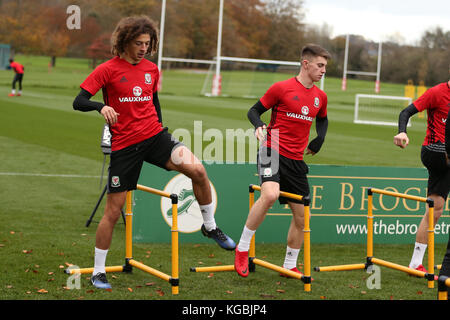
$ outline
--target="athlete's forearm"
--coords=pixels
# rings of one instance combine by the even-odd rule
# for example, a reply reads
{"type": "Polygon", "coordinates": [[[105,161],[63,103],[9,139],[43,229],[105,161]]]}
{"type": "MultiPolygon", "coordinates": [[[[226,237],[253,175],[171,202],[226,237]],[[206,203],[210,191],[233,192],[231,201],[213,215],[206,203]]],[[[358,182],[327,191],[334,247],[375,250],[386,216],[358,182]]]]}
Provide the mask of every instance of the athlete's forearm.
{"type": "Polygon", "coordinates": [[[404,132],[406,133],[407,132],[406,130],[409,119],[412,116],[418,112],[417,108],[413,105],[415,104],[410,104],[410,105],[401,111],[399,115],[398,126],[398,133],[404,132]]]}
{"type": "Polygon", "coordinates": [[[324,142],[327,131],[328,125],[328,120],[326,115],[325,117],[321,118],[316,118],[316,127],[317,137],[310,141],[308,148],[309,149],[315,153],[319,152],[324,142]]]}
{"type": "Polygon", "coordinates": [[[259,99],[258,101],[255,105],[250,108],[247,114],[249,121],[254,125],[255,129],[261,127],[266,124],[261,120],[261,116],[264,112],[268,111],[267,110],[262,104],[259,99]]]}
{"type": "Polygon", "coordinates": [[[154,92],[153,97],[153,103],[155,107],[157,114],[159,122],[162,124],[162,114],[161,109],[157,92],[154,92]]]}
{"type": "Polygon", "coordinates": [[[92,96],[89,92],[83,89],[82,88],[78,96],[74,99],[73,103],[73,107],[74,109],[79,111],[86,112],[95,110],[99,112],[100,112],[103,107],[106,105],[100,102],[90,101],[90,99],[92,96]]]}
{"type": "Polygon", "coordinates": [[[327,132],[328,126],[328,119],[326,115],[325,117],[321,118],[316,118],[316,130],[318,137],[319,137],[324,140],[327,132]]]}

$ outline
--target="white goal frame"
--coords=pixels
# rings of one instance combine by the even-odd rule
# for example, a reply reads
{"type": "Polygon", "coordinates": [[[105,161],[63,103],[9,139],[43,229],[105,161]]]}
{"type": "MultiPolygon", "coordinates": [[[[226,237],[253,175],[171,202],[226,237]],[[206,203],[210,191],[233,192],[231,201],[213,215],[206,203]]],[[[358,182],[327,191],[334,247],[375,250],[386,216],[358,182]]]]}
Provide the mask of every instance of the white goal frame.
{"type": "Polygon", "coordinates": [[[357,75],[374,76],[376,77],[375,84],[375,92],[378,93],[380,92],[380,76],[381,70],[382,48],[382,43],[380,40],[378,47],[377,68],[377,72],[356,71],[348,70],[348,61],[349,43],[349,39],[350,35],[348,33],[346,36],[345,54],[344,57],[344,62],[342,82],[341,90],[344,91],[347,89],[347,74],[357,75]]]}
{"type": "MultiPolygon", "coordinates": [[[[219,0],[218,36],[217,43],[216,56],[213,60],[190,59],[171,57],[164,57],[163,54],[164,34],[165,24],[166,0],[162,0],[159,41],[158,56],[158,68],[162,74],[162,61],[173,62],[180,62],[204,64],[212,66],[215,65],[215,73],[213,78],[212,93],[205,96],[220,96],[221,92],[221,61],[231,61],[255,63],[260,63],[273,64],[301,66],[300,62],[271,60],[242,58],[238,57],[227,57],[221,55],[222,35],[223,16],[224,0],[219,0]]],[[[325,74],[320,81],[320,89],[324,90],[324,84],[325,74]]],[[[162,79],[160,79],[159,85],[161,86],[162,79]]]]}
{"type": "MultiPolygon", "coordinates": [[[[358,119],[359,113],[359,99],[362,98],[384,99],[389,100],[400,100],[407,101],[409,106],[412,102],[412,98],[407,97],[395,96],[376,95],[364,94],[356,94],[355,99],[354,117],[354,121],[352,122],[359,124],[370,124],[379,125],[394,126],[398,126],[398,122],[377,121],[367,120],[362,120],[358,119]]],[[[411,122],[409,119],[407,127],[411,127],[411,122]]]]}

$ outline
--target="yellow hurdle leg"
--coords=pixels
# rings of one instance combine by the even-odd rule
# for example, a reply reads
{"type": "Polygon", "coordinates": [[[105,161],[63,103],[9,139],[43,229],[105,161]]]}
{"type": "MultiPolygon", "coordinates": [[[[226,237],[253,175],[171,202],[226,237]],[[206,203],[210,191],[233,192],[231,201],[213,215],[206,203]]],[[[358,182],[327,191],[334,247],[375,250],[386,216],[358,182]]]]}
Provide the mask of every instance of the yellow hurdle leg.
{"type": "Polygon", "coordinates": [[[368,200],[368,206],[367,227],[367,257],[373,257],[373,217],[373,195],[371,191],[369,189],[368,200]]]}
{"type": "Polygon", "coordinates": [[[125,238],[126,244],[125,243],[126,251],[126,260],[131,259],[132,259],[132,218],[133,214],[132,209],[132,191],[128,191],[126,195],[126,210],[125,214],[126,218],[126,234],[125,238]]]}
{"type": "MultiPolygon", "coordinates": [[[[434,205],[430,204],[429,208],[428,233],[428,245],[427,249],[428,255],[428,272],[430,273],[434,273],[434,205]]],[[[432,280],[428,280],[428,288],[434,288],[434,279],[432,280]]]]}
{"type": "Polygon", "coordinates": [[[305,202],[304,211],[304,274],[305,280],[304,287],[304,291],[309,292],[311,291],[311,274],[310,251],[310,215],[309,198],[306,204],[305,202]]]}
{"type": "MultiPolygon", "coordinates": [[[[76,273],[85,274],[92,274],[94,270],[93,266],[89,268],[72,269],[70,268],[66,269],[65,272],[66,273],[71,275],[76,273]]],[[[112,266],[108,267],[105,267],[105,270],[107,273],[112,272],[122,272],[123,270],[123,266],[112,266]]]]}
{"type": "Polygon", "coordinates": [[[172,231],[172,277],[171,281],[172,287],[172,294],[179,294],[179,268],[178,270],[179,264],[178,231],[178,216],[177,197],[173,197],[172,200],[172,231]]]}

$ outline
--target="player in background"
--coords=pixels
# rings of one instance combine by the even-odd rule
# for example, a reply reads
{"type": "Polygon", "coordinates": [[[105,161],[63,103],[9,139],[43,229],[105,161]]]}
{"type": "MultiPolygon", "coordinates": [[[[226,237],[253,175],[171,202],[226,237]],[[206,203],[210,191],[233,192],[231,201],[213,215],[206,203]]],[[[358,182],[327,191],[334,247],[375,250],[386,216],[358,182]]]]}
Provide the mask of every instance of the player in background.
{"type": "Polygon", "coordinates": [[[307,154],[314,155],[319,151],[324,141],[328,126],[327,111],[327,95],[315,85],[324,75],[330,54],[320,46],[313,44],[308,44],[301,51],[301,68],[298,75],[290,79],[273,84],[259,101],[248,111],[248,118],[254,126],[257,139],[263,142],[258,153],[258,174],[260,178],[261,192],[260,196],[251,209],[249,213],[238,244],[235,251],[235,269],[240,276],[244,277],[248,276],[248,253],[251,240],[255,232],[265,218],[267,212],[277,199],[283,204],[288,204],[293,214],[287,237],[287,247],[283,267],[290,270],[300,273],[297,267],[297,258],[303,242],[304,214],[304,205],[296,200],[279,197],[281,191],[307,196],[310,192],[307,177],[308,167],[303,160],[305,149],[307,154]],[[268,127],[261,119],[261,115],[269,109],[272,110],[270,123],[268,127]],[[308,144],[311,126],[315,118],[317,137],[308,144]]]}
{"type": "Polygon", "coordinates": [[[12,84],[12,90],[9,96],[21,96],[22,94],[22,82],[24,74],[24,67],[21,63],[16,62],[11,58],[10,60],[9,58],[10,66],[13,70],[14,70],[15,74],[12,84]],[[19,89],[16,95],[16,82],[18,82],[19,89]]]}
{"type": "MultiPolygon", "coordinates": [[[[406,129],[410,117],[419,112],[427,109],[427,124],[426,135],[421,150],[421,161],[428,171],[427,197],[431,198],[434,202],[434,224],[436,224],[442,213],[450,188],[450,170],[446,163],[445,142],[445,132],[447,115],[449,111],[450,101],[450,81],[436,85],[429,89],[420,97],[399,113],[398,133],[394,138],[394,144],[402,148],[408,147],[409,141],[406,129]]],[[[429,210],[427,205],[426,211],[420,223],[416,236],[416,240],[412,257],[410,262],[409,267],[417,270],[427,272],[422,263],[427,244],[428,214],[429,210]]]]}
{"type": "Polygon", "coordinates": [[[210,184],[205,168],[202,164],[188,148],[172,137],[167,128],[163,128],[161,111],[157,91],[159,76],[159,71],[156,65],[145,58],[147,54],[156,52],[158,41],[156,26],[147,16],[123,18],[118,24],[112,35],[112,52],[115,57],[97,67],[80,86],[81,91],[74,101],[73,106],[75,110],[86,111],[97,110],[109,125],[112,136],[111,155],[108,179],[108,190],[104,215],[99,223],[96,235],[94,270],[90,281],[97,288],[110,289],[111,287],[106,278],[105,267],[106,256],[110,246],[114,227],[125,203],[127,191],[135,189],[144,160],[166,170],[174,170],[184,174],[191,179],[195,196],[200,206],[203,219],[201,230],[204,235],[213,238],[223,249],[234,250],[236,244],[216,226],[210,184]],[[88,100],[102,88],[104,104],[88,100]]]}

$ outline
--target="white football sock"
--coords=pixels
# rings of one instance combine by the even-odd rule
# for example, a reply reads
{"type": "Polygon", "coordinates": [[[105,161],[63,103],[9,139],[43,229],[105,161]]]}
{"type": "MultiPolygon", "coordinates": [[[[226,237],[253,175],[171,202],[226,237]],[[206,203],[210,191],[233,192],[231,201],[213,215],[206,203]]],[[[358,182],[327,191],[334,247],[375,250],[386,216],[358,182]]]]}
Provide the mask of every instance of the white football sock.
{"type": "Polygon", "coordinates": [[[203,224],[204,224],[207,231],[210,231],[216,229],[216,224],[214,216],[214,205],[215,204],[211,203],[207,205],[199,205],[203,219],[203,224]]]}
{"type": "Polygon", "coordinates": [[[285,258],[284,262],[283,267],[287,269],[291,269],[297,266],[297,260],[300,249],[294,249],[287,246],[285,258]]]}
{"type": "Polygon", "coordinates": [[[256,230],[251,230],[244,226],[239,243],[238,244],[238,251],[242,252],[249,251],[250,245],[251,240],[256,230]]]}
{"type": "Polygon", "coordinates": [[[415,245],[413,253],[409,267],[414,269],[418,267],[418,266],[422,264],[423,259],[427,246],[427,244],[423,244],[421,243],[415,242],[415,245]]]}
{"type": "Polygon", "coordinates": [[[107,257],[108,250],[104,250],[96,248],[95,249],[95,259],[93,275],[95,275],[98,273],[105,273],[105,269],[106,255],[107,257]]]}

